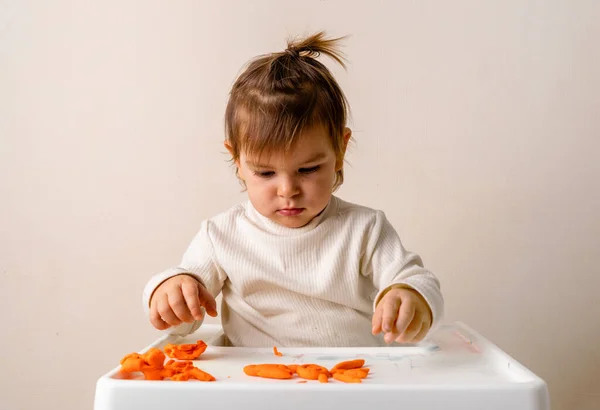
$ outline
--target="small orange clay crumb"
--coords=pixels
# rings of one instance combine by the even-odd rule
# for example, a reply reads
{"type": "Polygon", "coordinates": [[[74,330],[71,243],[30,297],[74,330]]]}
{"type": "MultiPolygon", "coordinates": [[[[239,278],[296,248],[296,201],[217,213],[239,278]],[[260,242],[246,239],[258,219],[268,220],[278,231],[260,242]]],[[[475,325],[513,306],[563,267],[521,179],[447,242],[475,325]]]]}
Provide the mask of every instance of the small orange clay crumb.
{"type": "Polygon", "coordinates": [[[339,381],[347,383],[361,383],[361,379],[352,377],[340,372],[338,372],[333,374],[333,378],[339,381]]]}
{"type": "Polygon", "coordinates": [[[306,380],[302,380],[297,382],[299,384],[307,383],[307,381],[306,380]]]}
{"type": "Polygon", "coordinates": [[[278,379],[290,379],[292,376],[292,371],[288,367],[284,365],[274,364],[260,364],[256,365],[248,365],[244,367],[244,373],[250,376],[257,377],[269,378],[278,379]]]}
{"type": "Polygon", "coordinates": [[[185,360],[195,360],[206,350],[207,346],[202,340],[198,340],[196,344],[179,344],[181,345],[168,344],[163,348],[168,357],[176,359],[185,360]]]}
{"type": "Polygon", "coordinates": [[[279,356],[280,357],[284,355],[280,352],[278,350],[276,346],[275,347],[274,345],[273,350],[275,356],[279,356]]]}
{"type": "Polygon", "coordinates": [[[343,370],[360,368],[364,365],[365,361],[364,359],[356,359],[354,360],[353,360],[341,362],[337,364],[331,369],[332,374],[335,370],[340,369],[345,369],[343,370]]]}
{"type": "Polygon", "coordinates": [[[320,383],[328,383],[328,378],[326,374],[322,373],[318,375],[318,379],[320,383]]]}

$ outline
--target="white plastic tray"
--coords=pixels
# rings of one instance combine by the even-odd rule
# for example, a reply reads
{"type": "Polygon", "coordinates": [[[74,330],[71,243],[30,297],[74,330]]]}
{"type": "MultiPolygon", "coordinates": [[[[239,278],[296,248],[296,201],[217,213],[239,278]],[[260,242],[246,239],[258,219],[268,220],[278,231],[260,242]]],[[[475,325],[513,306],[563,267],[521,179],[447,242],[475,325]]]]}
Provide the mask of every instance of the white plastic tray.
{"type": "Polygon", "coordinates": [[[205,325],[195,333],[186,337],[163,336],[141,352],[153,347],[161,348],[168,343],[193,343],[202,339],[210,346],[194,365],[216,377],[216,382],[188,382],[124,380],[115,377],[118,373],[118,366],[101,377],[96,385],[95,410],[128,410],[132,409],[157,410],[173,409],[182,410],[205,408],[257,410],[274,409],[297,410],[337,409],[352,410],[378,409],[447,410],[550,410],[549,397],[545,382],[467,326],[461,323],[442,327],[424,343],[412,346],[369,348],[279,348],[283,356],[274,356],[272,348],[261,349],[226,347],[222,346],[224,338],[219,326],[205,325]],[[293,364],[314,363],[330,368],[337,362],[362,357],[370,370],[369,377],[360,384],[347,384],[331,380],[326,385],[315,381],[297,383],[301,379],[275,380],[250,377],[242,372],[246,364],[271,363],[293,364]]]}

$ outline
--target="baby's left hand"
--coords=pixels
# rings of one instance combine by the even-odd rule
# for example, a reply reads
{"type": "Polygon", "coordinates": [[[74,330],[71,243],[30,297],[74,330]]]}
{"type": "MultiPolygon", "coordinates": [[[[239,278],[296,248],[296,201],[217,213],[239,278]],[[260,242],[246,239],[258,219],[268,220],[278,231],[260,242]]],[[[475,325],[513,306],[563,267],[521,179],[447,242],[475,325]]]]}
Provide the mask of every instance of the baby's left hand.
{"type": "Polygon", "coordinates": [[[392,343],[394,340],[400,343],[417,342],[423,339],[427,334],[431,326],[432,320],[432,314],[428,304],[422,296],[414,290],[401,286],[397,286],[390,289],[379,301],[372,319],[372,333],[375,335],[383,331],[385,335],[384,338],[386,343],[392,343]]]}

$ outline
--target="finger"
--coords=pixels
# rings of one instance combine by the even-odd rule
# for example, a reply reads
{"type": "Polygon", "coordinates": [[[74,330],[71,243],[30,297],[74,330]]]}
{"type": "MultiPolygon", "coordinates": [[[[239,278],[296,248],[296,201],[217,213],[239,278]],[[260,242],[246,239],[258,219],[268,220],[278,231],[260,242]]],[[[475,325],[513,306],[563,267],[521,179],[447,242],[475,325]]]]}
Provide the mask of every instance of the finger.
{"type": "Polygon", "coordinates": [[[208,290],[202,285],[198,283],[198,288],[200,304],[204,307],[209,315],[213,317],[217,316],[216,304],[215,300],[208,290]]]}
{"type": "Polygon", "coordinates": [[[195,320],[199,321],[203,319],[203,313],[199,298],[199,287],[197,283],[184,282],[181,287],[182,293],[190,313],[195,320]]]}
{"type": "Polygon", "coordinates": [[[411,342],[421,329],[423,322],[420,316],[416,315],[410,324],[403,333],[400,333],[397,339],[398,340],[406,343],[411,342]]]}
{"type": "Polygon", "coordinates": [[[398,315],[395,325],[395,332],[398,335],[402,335],[406,330],[412,322],[416,312],[415,305],[410,298],[407,298],[401,303],[398,315]]]}
{"type": "Polygon", "coordinates": [[[423,323],[420,330],[413,340],[415,342],[419,342],[423,340],[427,335],[430,329],[430,324],[426,322],[423,322],[423,323]]]}
{"type": "Polygon", "coordinates": [[[167,295],[169,304],[171,308],[177,317],[180,321],[188,323],[193,321],[194,319],[189,309],[181,289],[178,287],[169,292],[167,295]]]}
{"type": "Polygon", "coordinates": [[[376,335],[379,334],[382,330],[382,326],[383,308],[381,303],[376,306],[376,308],[375,312],[372,318],[372,334],[376,335]]]}
{"type": "Polygon", "coordinates": [[[394,332],[394,324],[396,320],[398,314],[398,310],[401,301],[400,298],[391,296],[384,299],[383,304],[382,324],[382,328],[385,333],[394,332]]]}
{"type": "Polygon", "coordinates": [[[164,298],[157,301],[157,310],[163,321],[167,323],[172,326],[178,326],[181,322],[178,318],[173,311],[170,306],[167,297],[164,298]]]}
{"type": "Polygon", "coordinates": [[[153,326],[157,329],[160,330],[164,330],[170,327],[170,325],[163,320],[160,315],[157,309],[157,305],[156,300],[153,300],[150,311],[150,321],[153,326]]]}

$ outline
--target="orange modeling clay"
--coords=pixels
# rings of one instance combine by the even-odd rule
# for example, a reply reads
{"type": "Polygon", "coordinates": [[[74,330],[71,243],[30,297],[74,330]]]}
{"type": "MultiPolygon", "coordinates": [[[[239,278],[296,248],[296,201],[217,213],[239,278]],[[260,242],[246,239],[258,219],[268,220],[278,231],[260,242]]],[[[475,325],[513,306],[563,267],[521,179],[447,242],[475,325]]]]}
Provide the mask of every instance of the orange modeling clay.
{"type": "Polygon", "coordinates": [[[162,380],[166,377],[170,377],[172,374],[168,371],[169,370],[165,371],[167,369],[152,369],[148,368],[143,370],[142,371],[146,380],[162,380]]]}
{"type": "Polygon", "coordinates": [[[370,371],[369,368],[362,367],[365,362],[362,358],[338,363],[330,371],[325,367],[315,364],[303,364],[299,365],[295,364],[286,365],[278,364],[258,364],[248,365],[244,367],[244,371],[247,375],[255,377],[262,377],[276,379],[288,379],[292,378],[294,373],[304,380],[297,383],[303,383],[308,380],[317,380],[321,383],[329,383],[329,378],[333,376],[335,380],[346,383],[362,383],[362,379],[366,379],[370,371]]]}
{"type": "Polygon", "coordinates": [[[180,361],[170,360],[166,363],[165,363],[164,367],[168,369],[172,369],[175,373],[179,373],[189,369],[193,368],[194,366],[192,361],[180,361]]]}
{"type": "Polygon", "coordinates": [[[248,365],[244,367],[244,373],[250,376],[257,377],[276,379],[290,379],[293,373],[287,366],[278,364],[258,364],[256,365],[248,365]]]}
{"type": "Polygon", "coordinates": [[[183,372],[187,374],[195,379],[200,381],[211,382],[216,380],[211,374],[207,373],[196,367],[192,367],[191,369],[188,369],[183,372]]]}
{"type": "Polygon", "coordinates": [[[172,344],[168,344],[163,348],[168,357],[176,359],[185,360],[196,360],[207,348],[207,344],[200,340],[195,344],[182,344],[176,345],[172,344]]]}
{"type": "Polygon", "coordinates": [[[362,382],[360,378],[352,377],[344,373],[340,372],[337,372],[333,374],[333,378],[339,381],[347,383],[360,383],[362,382]]]}
{"type": "Polygon", "coordinates": [[[123,357],[120,362],[121,366],[120,372],[127,373],[140,372],[144,364],[144,361],[138,353],[132,353],[123,357]]]}
{"type": "Polygon", "coordinates": [[[335,373],[336,370],[344,370],[360,368],[364,365],[365,362],[364,359],[354,359],[356,360],[352,360],[341,362],[337,364],[332,368],[331,373],[335,373]]]}
{"type": "Polygon", "coordinates": [[[147,367],[155,368],[157,369],[161,369],[164,367],[165,355],[162,351],[156,348],[150,348],[147,352],[141,355],[141,357],[144,361],[147,367]]]}
{"type": "Polygon", "coordinates": [[[329,371],[325,368],[321,366],[314,364],[304,364],[306,365],[301,365],[297,367],[296,373],[297,373],[299,377],[310,380],[318,380],[319,376],[323,373],[326,377],[330,377],[329,371]]]}
{"type": "Polygon", "coordinates": [[[275,347],[274,345],[273,350],[275,356],[279,356],[280,357],[284,355],[280,352],[278,350],[276,346],[275,347]]]}
{"type": "Polygon", "coordinates": [[[187,381],[191,378],[190,377],[188,373],[179,373],[170,377],[171,380],[174,381],[187,381]]]}
{"type": "Polygon", "coordinates": [[[187,381],[193,379],[204,382],[211,382],[217,380],[213,376],[207,373],[196,367],[192,366],[191,368],[183,370],[180,372],[170,376],[170,379],[174,381],[187,381]]]}
{"type": "Polygon", "coordinates": [[[347,383],[361,383],[363,378],[364,379],[367,377],[370,370],[369,368],[363,368],[365,361],[362,359],[356,359],[337,363],[331,370],[332,375],[336,380],[347,383]]]}
{"type": "MultiPolygon", "coordinates": [[[[145,354],[132,353],[125,356],[120,362],[121,366],[119,378],[125,378],[129,379],[133,378],[132,373],[141,372],[146,380],[161,380],[168,378],[174,381],[185,381],[192,379],[203,381],[213,381],[216,379],[211,375],[194,366],[191,361],[180,361],[170,360],[165,364],[165,354],[159,349],[155,348],[151,348],[145,354]]],[[[199,342],[193,349],[184,348],[183,350],[177,348],[183,345],[175,346],[176,354],[187,353],[189,355],[200,355],[198,347],[203,351],[202,346],[199,342]]]]}
{"type": "Polygon", "coordinates": [[[369,368],[361,368],[357,369],[350,369],[343,371],[343,374],[350,377],[355,378],[362,379],[366,378],[369,372],[369,368]]]}
{"type": "Polygon", "coordinates": [[[120,362],[121,366],[121,372],[127,373],[142,372],[145,370],[159,370],[163,368],[164,364],[165,356],[163,352],[156,348],[152,348],[143,354],[133,353],[129,354],[122,358],[120,362]]]}

